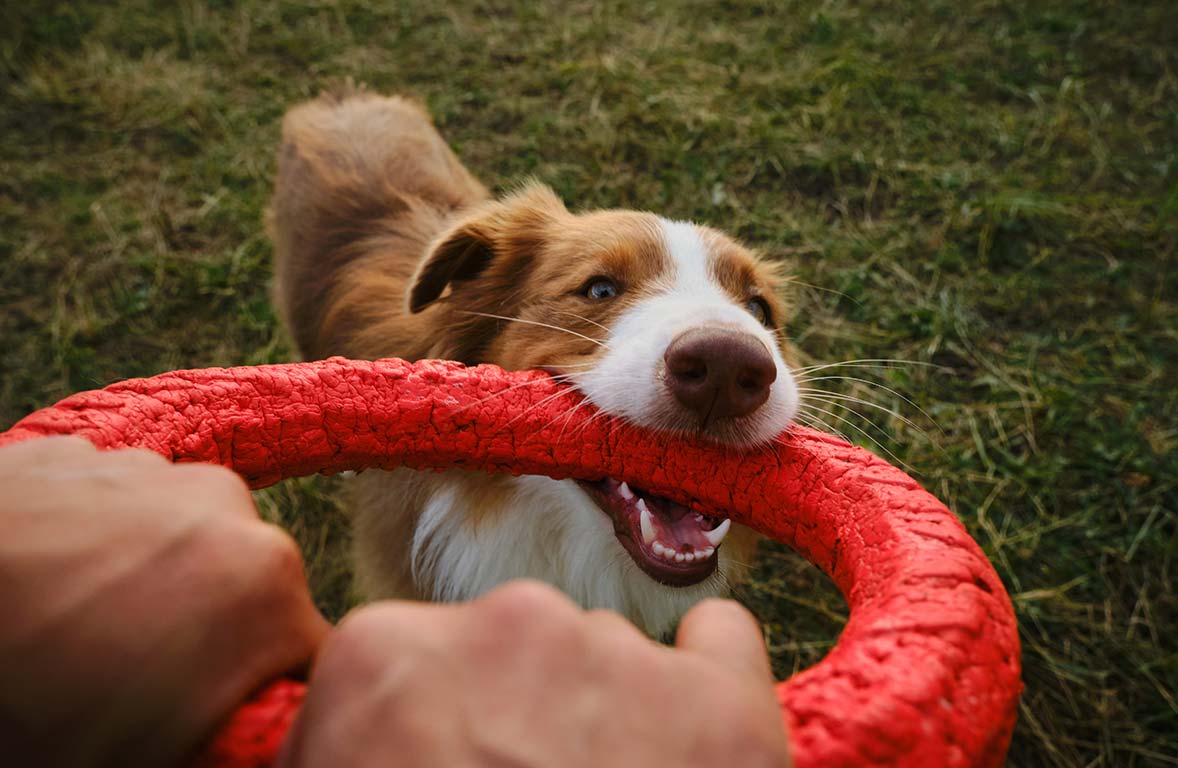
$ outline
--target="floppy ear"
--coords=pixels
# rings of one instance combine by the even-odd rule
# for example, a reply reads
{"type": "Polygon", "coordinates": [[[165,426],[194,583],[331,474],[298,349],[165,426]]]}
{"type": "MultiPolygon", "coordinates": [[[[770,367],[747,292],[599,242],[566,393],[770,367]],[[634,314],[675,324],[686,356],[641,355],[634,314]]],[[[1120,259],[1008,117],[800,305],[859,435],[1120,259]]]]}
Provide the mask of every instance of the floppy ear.
{"type": "Polygon", "coordinates": [[[460,224],[448,232],[432,246],[427,256],[418,267],[411,281],[408,306],[411,313],[417,313],[441,296],[447,286],[453,282],[475,277],[488,266],[493,256],[494,248],[492,235],[484,223],[477,218],[460,224]]]}
{"type": "Polygon", "coordinates": [[[546,228],[567,212],[563,204],[551,189],[544,185],[532,184],[500,201],[488,203],[467,216],[435,240],[411,280],[407,306],[412,314],[419,312],[441,296],[447,287],[471,280],[486,272],[494,262],[508,260],[518,262],[531,258],[543,237],[546,228]]]}

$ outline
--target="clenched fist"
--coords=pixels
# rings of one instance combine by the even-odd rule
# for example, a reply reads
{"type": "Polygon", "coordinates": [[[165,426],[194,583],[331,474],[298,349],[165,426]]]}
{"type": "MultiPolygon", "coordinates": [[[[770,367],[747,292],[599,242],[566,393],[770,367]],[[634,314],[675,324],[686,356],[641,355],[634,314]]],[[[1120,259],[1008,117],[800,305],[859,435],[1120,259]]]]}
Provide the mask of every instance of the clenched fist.
{"type": "Polygon", "coordinates": [[[645,768],[649,766],[779,768],[789,765],[786,737],[760,630],[751,615],[733,601],[704,601],[683,618],[674,649],[654,643],[618,615],[603,611],[583,612],[557,591],[537,583],[515,582],[467,605],[445,606],[392,602],[362,608],[347,618],[325,644],[312,675],[309,694],[280,764],[286,768],[319,768],[323,766],[422,768],[496,766],[519,768],[598,766],[645,768]]]}
{"type": "Polygon", "coordinates": [[[297,548],[283,532],[259,520],[245,485],[232,471],[208,465],[174,464],[142,450],[99,452],[86,442],[71,438],[45,438],[0,449],[0,750],[4,764],[50,766],[168,766],[184,764],[230,711],[262,682],[308,663],[329,628],[312,605],[297,548]]]}

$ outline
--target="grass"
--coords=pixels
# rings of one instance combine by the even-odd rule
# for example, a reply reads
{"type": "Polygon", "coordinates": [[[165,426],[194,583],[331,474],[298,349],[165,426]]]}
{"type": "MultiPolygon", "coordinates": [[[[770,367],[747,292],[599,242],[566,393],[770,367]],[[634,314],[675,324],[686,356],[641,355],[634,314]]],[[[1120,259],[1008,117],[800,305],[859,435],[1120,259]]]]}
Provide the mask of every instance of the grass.
{"type": "MultiPolygon", "coordinates": [[[[1178,294],[1178,25],[1169,2],[757,2],[518,2],[210,1],[96,3],[5,3],[0,24],[0,427],[71,392],[175,368],[284,361],[290,356],[268,301],[270,246],[261,228],[281,115],[288,106],[345,77],[424,99],[467,164],[500,188],[530,173],[552,184],[574,207],[631,206],[714,223],[790,263],[799,280],[790,332],[812,362],[895,357],[934,365],[831,369],[887,385],[928,411],[928,419],[890,392],[852,380],[823,382],[909,417],[919,428],[869,406],[823,418],[861,443],[870,435],[960,515],[998,568],[1020,614],[1026,687],[1009,763],[1018,766],[1178,765],[1178,397],[1178,294]]],[[[763,617],[779,675],[815,663],[833,643],[847,611],[841,598],[817,571],[782,549],[770,549],[742,597],[763,617]]],[[[345,537],[332,482],[312,478],[259,493],[262,510],[291,527],[305,547],[319,603],[335,617],[349,605],[345,537]]]]}

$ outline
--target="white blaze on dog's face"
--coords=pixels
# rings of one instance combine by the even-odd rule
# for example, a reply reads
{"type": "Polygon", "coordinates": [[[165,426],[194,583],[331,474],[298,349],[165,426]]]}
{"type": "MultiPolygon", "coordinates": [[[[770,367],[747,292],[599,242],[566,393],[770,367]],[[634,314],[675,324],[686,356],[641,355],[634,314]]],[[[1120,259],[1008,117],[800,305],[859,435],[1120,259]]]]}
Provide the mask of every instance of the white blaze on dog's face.
{"type": "Polygon", "coordinates": [[[772,330],[775,303],[768,274],[759,275],[753,257],[723,236],[690,223],[658,219],[657,228],[666,252],[662,273],[614,318],[605,337],[609,348],[590,369],[573,377],[577,385],[597,407],[647,428],[700,431],[715,440],[744,445],[764,444],[781,433],[797,410],[798,391],[772,330]],[[692,374],[706,377],[727,374],[735,380],[704,387],[704,403],[684,394],[681,379],[692,374]],[[677,359],[689,368],[694,361],[701,370],[676,372],[668,363],[677,359]],[[721,365],[734,367],[733,371],[715,372],[707,368],[721,365]],[[735,392],[726,392],[723,385],[734,385],[735,392]],[[686,353],[678,349],[686,342],[686,353]]]}
{"type": "MultiPolygon", "coordinates": [[[[419,271],[410,299],[411,310],[435,312],[445,336],[432,351],[436,356],[493,363],[510,370],[544,369],[574,384],[599,410],[649,428],[697,434],[706,439],[739,446],[765,445],[786,430],[797,409],[798,389],[785,361],[777,327],[783,312],[773,271],[748,250],[714,230],[645,213],[605,211],[573,216],[546,188],[532,187],[476,215],[442,240],[419,271]]],[[[724,592],[743,574],[756,546],[755,534],[722,518],[702,516],[670,501],[609,478],[590,483],[531,477],[511,480],[515,491],[492,509],[464,517],[461,506],[479,506],[477,500],[453,494],[427,508],[415,537],[414,566],[445,600],[470,597],[512,577],[527,576],[548,580],[587,606],[615,608],[655,635],[666,630],[694,601],[724,592]]]]}

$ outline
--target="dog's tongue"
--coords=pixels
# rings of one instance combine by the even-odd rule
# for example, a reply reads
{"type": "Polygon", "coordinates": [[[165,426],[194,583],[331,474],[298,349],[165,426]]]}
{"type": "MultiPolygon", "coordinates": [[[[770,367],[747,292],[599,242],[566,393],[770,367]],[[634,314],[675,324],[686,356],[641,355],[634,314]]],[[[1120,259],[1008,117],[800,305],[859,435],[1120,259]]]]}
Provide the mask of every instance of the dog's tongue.
{"type": "Polygon", "coordinates": [[[671,586],[689,586],[709,577],[715,572],[718,560],[717,552],[731,525],[730,520],[705,516],[679,504],[637,488],[630,488],[627,483],[607,477],[597,481],[578,481],[582,487],[612,519],[616,535],[623,546],[646,573],[659,582],[671,586]]]}
{"type": "Polygon", "coordinates": [[[730,524],[728,520],[721,522],[695,512],[681,505],[661,497],[640,493],[639,497],[650,512],[650,519],[657,539],[668,544],[673,544],[676,550],[687,551],[701,551],[718,544],[724,537],[730,524]]]}

